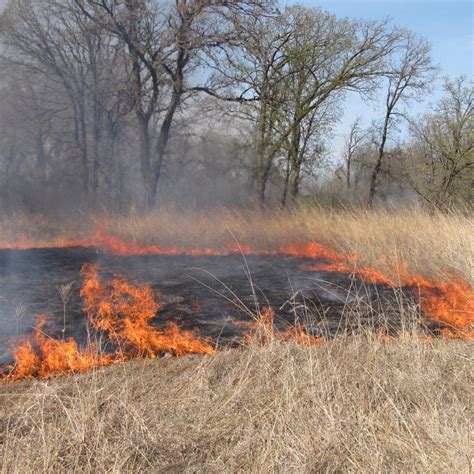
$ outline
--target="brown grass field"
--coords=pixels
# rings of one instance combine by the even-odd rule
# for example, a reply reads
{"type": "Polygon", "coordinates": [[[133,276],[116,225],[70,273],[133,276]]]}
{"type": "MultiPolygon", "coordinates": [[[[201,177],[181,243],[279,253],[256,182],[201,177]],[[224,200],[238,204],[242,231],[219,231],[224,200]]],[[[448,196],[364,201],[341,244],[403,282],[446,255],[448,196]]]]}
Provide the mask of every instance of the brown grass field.
{"type": "Polygon", "coordinates": [[[164,247],[178,247],[186,249],[211,247],[219,248],[227,244],[249,245],[255,248],[271,249],[290,243],[316,241],[342,253],[358,255],[360,265],[369,265],[383,270],[395,266],[395,262],[404,262],[410,272],[418,273],[424,276],[438,276],[453,272],[474,284],[474,216],[472,212],[430,213],[418,208],[397,211],[353,209],[335,210],[312,206],[299,208],[292,212],[282,212],[222,209],[211,211],[194,211],[189,209],[165,208],[145,216],[133,212],[126,215],[91,215],[86,213],[81,216],[54,218],[39,215],[17,214],[0,216],[0,248],[17,244],[28,246],[48,246],[75,241],[88,240],[99,228],[127,240],[147,245],[154,244],[164,247]]]}
{"type": "MultiPolygon", "coordinates": [[[[321,345],[307,347],[267,337],[265,346],[254,341],[238,349],[221,349],[216,355],[140,360],[70,377],[0,384],[0,472],[120,472],[459,472],[473,472],[473,390],[472,341],[432,339],[424,342],[416,325],[409,324],[396,340],[385,340],[375,333],[343,334],[321,345]]],[[[87,216],[56,225],[54,219],[18,215],[0,218],[0,247],[19,242],[40,245],[87,237],[97,225],[122,238],[144,244],[183,247],[220,247],[231,241],[260,248],[275,248],[282,244],[315,240],[343,253],[357,254],[363,264],[385,269],[403,260],[411,271],[431,277],[454,272],[473,284],[474,218],[467,214],[429,214],[417,209],[401,212],[351,210],[330,211],[320,208],[303,208],[288,214],[224,210],[197,214],[190,211],[165,210],[144,217],[137,215],[107,217],[87,216]]]]}
{"type": "Polygon", "coordinates": [[[22,382],[0,386],[0,460],[3,472],[58,472],[71,471],[94,472],[368,472],[471,472],[472,466],[472,343],[457,341],[421,344],[415,336],[408,334],[394,344],[387,344],[369,335],[337,339],[324,345],[308,348],[291,344],[271,343],[266,346],[223,351],[215,356],[189,356],[177,359],[142,360],[86,374],[47,381],[22,382]]]}

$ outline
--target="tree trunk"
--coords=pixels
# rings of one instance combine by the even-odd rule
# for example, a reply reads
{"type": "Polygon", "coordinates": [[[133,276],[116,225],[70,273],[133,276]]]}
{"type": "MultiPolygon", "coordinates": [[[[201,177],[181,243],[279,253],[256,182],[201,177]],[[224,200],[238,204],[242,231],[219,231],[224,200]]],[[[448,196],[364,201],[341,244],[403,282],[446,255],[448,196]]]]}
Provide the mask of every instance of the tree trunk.
{"type": "Polygon", "coordinates": [[[267,173],[263,172],[258,174],[256,182],[257,184],[257,196],[258,202],[262,208],[263,206],[264,208],[266,197],[266,189],[268,177],[268,173],[267,173]]]}
{"type": "Polygon", "coordinates": [[[149,193],[151,165],[151,148],[149,130],[149,119],[140,114],[137,114],[139,130],[140,144],[140,163],[142,178],[145,190],[145,194],[143,202],[143,206],[145,210],[148,208],[149,193]]]}
{"type": "Polygon", "coordinates": [[[265,99],[265,91],[263,88],[262,93],[263,97],[261,101],[261,105],[259,113],[257,128],[257,144],[256,151],[257,167],[255,175],[256,177],[255,181],[256,187],[255,189],[257,202],[263,207],[265,203],[265,198],[266,186],[269,173],[269,168],[267,165],[266,148],[267,118],[267,103],[265,99]]]}
{"type": "Polygon", "coordinates": [[[350,188],[351,182],[351,163],[352,159],[351,154],[349,154],[347,159],[346,178],[346,182],[347,190],[351,189],[350,188]]]}
{"type": "Polygon", "coordinates": [[[373,207],[373,203],[376,192],[376,188],[377,180],[381,167],[384,153],[383,149],[379,149],[379,152],[376,164],[372,172],[371,176],[369,193],[368,200],[368,205],[369,207],[373,207]]]}
{"type": "Polygon", "coordinates": [[[379,146],[378,153],[377,161],[373,169],[371,176],[369,192],[368,201],[368,206],[373,208],[373,203],[375,196],[376,192],[377,180],[382,164],[384,156],[385,145],[387,140],[390,119],[392,107],[388,107],[385,118],[384,123],[382,134],[382,138],[379,146]]]}
{"type": "Polygon", "coordinates": [[[89,184],[89,161],[87,145],[87,133],[85,113],[85,109],[84,98],[79,97],[77,111],[78,109],[78,126],[79,130],[78,139],[78,146],[79,146],[82,164],[82,177],[83,191],[86,197],[89,196],[90,187],[89,184]]]}
{"type": "Polygon", "coordinates": [[[38,178],[42,186],[46,185],[45,184],[46,178],[46,171],[47,159],[44,147],[44,140],[43,129],[39,128],[36,139],[36,169],[38,174],[38,178]]]}
{"type": "Polygon", "coordinates": [[[153,209],[156,205],[156,199],[158,188],[158,184],[161,176],[162,164],[163,164],[169,138],[174,115],[179,105],[183,91],[182,86],[182,77],[180,76],[174,90],[165,116],[162,123],[156,146],[156,161],[154,162],[152,172],[148,181],[146,189],[147,209],[153,209]]]}
{"type": "MultiPolygon", "coordinates": [[[[102,115],[97,94],[95,90],[93,100],[93,133],[92,156],[92,191],[93,197],[95,201],[97,200],[99,183],[100,153],[100,146],[102,122],[102,115]]],[[[105,170],[106,174],[111,171],[105,170]]]]}
{"type": "Polygon", "coordinates": [[[290,191],[291,203],[294,204],[297,198],[299,190],[300,173],[301,169],[301,163],[302,157],[300,157],[300,151],[301,133],[300,126],[295,115],[292,129],[289,154],[290,168],[289,183],[290,181],[290,191]]]}
{"type": "Polygon", "coordinates": [[[103,176],[105,187],[107,194],[107,200],[109,207],[119,209],[121,208],[121,202],[122,194],[121,181],[119,173],[120,154],[119,139],[120,128],[117,122],[108,117],[107,123],[108,125],[108,148],[105,160],[105,168],[103,176]]]}
{"type": "Polygon", "coordinates": [[[299,188],[301,167],[299,163],[297,163],[295,167],[293,169],[290,175],[290,191],[291,201],[293,205],[296,201],[298,197],[299,192],[299,188]]]}
{"type": "Polygon", "coordinates": [[[289,186],[290,172],[290,158],[288,155],[287,159],[285,173],[285,180],[284,187],[282,195],[281,204],[282,210],[286,207],[288,191],[289,186]]]}

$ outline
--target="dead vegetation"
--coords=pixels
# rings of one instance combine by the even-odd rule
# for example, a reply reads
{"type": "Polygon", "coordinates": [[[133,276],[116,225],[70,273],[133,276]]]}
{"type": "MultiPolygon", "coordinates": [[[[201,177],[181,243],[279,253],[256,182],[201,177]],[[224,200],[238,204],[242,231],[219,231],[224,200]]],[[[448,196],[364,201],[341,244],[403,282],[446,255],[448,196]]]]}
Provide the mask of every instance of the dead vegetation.
{"type": "Polygon", "coordinates": [[[144,360],[68,378],[0,385],[0,421],[1,425],[0,456],[3,472],[48,471],[133,471],[146,470],[158,472],[346,472],[470,472],[472,448],[469,430],[472,423],[472,344],[458,341],[422,344],[416,334],[405,333],[393,344],[369,334],[353,337],[341,336],[328,343],[308,348],[290,343],[271,342],[263,347],[254,344],[243,349],[224,351],[212,357],[191,356],[177,359],[144,360]]]}
{"type": "Polygon", "coordinates": [[[146,215],[135,213],[108,215],[85,215],[71,219],[63,218],[59,221],[49,218],[19,214],[11,216],[0,216],[0,247],[22,245],[56,246],[72,242],[93,242],[97,230],[105,231],[128,241],[147,245],[154,244],[164,248],[175,247],[186,249],[201,248],[223,248],[230,243],[257,248],[272,249],[291,243],[314,241],[321,243],[339,252],[357,255],[361,265],[366,265],[384,270],[393,268],[397,262],[405,262],[408,271],[430,277],[443,275],[447,272],[454,273],[474,284],[474,220],[470,212],[430,213],[418,208],[397,211],[356,209],[338,210],[312,206],[302,206],[292,212],[262,212],[258,210],[243,211],[222,208],[210,211],[197,211],[190,209],[162,208],[146,215]]]}
{"type": "MultiPolygon", "coordinates": [[[[70,377],[0,385],[0,460],[2,472],[111,471],[204,472],[343,472],[469,472],[472,468],[472,345],[470,341],[423,339],[418,326],[409,324],[396,339],[364,331],[353,334],[340,333],[335,339],[309,347],[269,335],[251,340],[241,349],[219,351],[213,356],[139,360],[70,377]]],[[[293,215],[223,210],[208,214],[166,210],[145,216],[87,217],[79,225],[55,228],[53,221],[39,220],[33,237],[24,237],[31,242],[67,240],[70,236],[92,236],[97,226],[128,241],[187,247],[218,247],[234,239],[242,244],[270,248],[291,242],[313,240],[328,244],[339,251],[357,254],[366,265],[383,266],[394,257],[409,263],[411,270],[437,275],[450,269],[472,280],[472,218],[461,214],[428,214],[415,210],[403,213],[348,211],[331,212],[318,208],[302,208],[293,215]]],[[[2,242],[13,244],[22,227],[29,228],[27,221],[16,219],[0,221],[2,242]]]]}
{"type": "Polygon", "coordinates": [[[474,222],[471,214],[453,213],[440,213],[430,214],[421,209],[403,210],[392,212],[381,209],[376,211],[360,209],[335,211],[319,207],[301,207],[295,212],[288,213],[251,211],[245,212],[225,209],[204,213],[194,213],[190,211],[163,210],[152,213],[144,218],[132,215],[115,217],[107,222],[109,230],[120,236],[145,243],[155,243],[162,246],[205,247],[221,246],[233,239],[237,240],[240,244],[266,248],[278,247],[289,243],[315,241],[341,252],[358,255],[362,264],[383,268],[396,260],[408,263],[409,270],[429,276],[450,270],[472,281],[474,236],[474,222]]]}

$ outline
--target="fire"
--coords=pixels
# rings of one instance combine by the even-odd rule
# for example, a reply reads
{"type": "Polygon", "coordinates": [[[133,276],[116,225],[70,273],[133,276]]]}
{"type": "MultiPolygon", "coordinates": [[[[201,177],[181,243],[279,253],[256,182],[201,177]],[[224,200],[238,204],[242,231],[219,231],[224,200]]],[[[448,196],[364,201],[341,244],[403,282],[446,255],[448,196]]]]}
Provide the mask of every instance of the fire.
{"type": "Polygon", "coordinates": [[[246,335],[245,342],[250,343],[256,343],[263,346],[273,341],[295,342],[305,346],[317,345],[323,343],[323,338],[314,336],[307,333],[302,325],[297,323],[293,326],[289,326],[284,332],[277,330],[274,323],[275,313],[272,307],[264,306],[257,317],[253,322],[238,322],[243,325],[250,331],[246,335]]]}
{"type": "Polygon", "coordinates": [[[270,252],[261,251],[256,253],[250,246],[245,245],[241,246],[233,242],[226,245],[220,249],[207,247],[201,248],[169,247],[163,247],[153,244],[147,245],[131,240],[126,240],[110,233],[106,230],[106,226],[103,222],[99,222],[91,235],[83,238],[59,238],[51,240],[47,242],[39,242],[29,238],[28,234],[22,234],[14,244],[4,244],[0,243],[0,250],[22,250],[56,248],[92,247],[100,249],[112,255],[123,256],[168,255],[209,256],[224,256],[241,253],[248,255],[257,253],[262,254],[269,254],[270,252]]]}
{"type": "Polygon", "coordinates": [[[94,237],[90,242],[90,246],[100,248],[113,255],[124,256],[155,255],[185,255],[198,257],[199,256],[223,256],[242,253],[248,255],[256,253],[250,246],[240,246],[234,243],[230,243],[221,249],[211,248],[196,248],[172,247],[162,247],[155,245],[147,245],[141,244],[135,241],[127,241],[120,238],[105,231],[102,226],[97,226],[94,237]]]}
{"type": "Polygon", "coordinates": [[[309,346],[321,344],[325,340],[320,336],[315,336],[308,334],[304,328],[301,324],[297,324],[294,326],[289,326],[282,336],[283,340],[288,341],[293,341],[297,343],[305,346],[309,346]]]}
{"type": "Polygon", "coordinates": [[[454,275],[450,275],[449,280],[431,280],[415,275],[405,275],[403,278],[405,284],[411,286],[414,295],[420,299],[420,306],[430,319],[436,322],[442,326],[441,332],[444,337],[449,338],[453,338],[470,339],[474,337],[474,292],[467,282],[454,275]]]}
{"type": "Polygon", "coordinates": [[[274,340],[277,333],[274,327],[274,318],[275,314],[273,309],[270,307],[264,306],[253,321],[237,321],[236,324],[245,327],[247,331],[244,338],[244,342],[249,344],[252,343],[256,343],[263,346],[268,344],[270,341],[274,340]]]}
{"type": "Polygon", "coordinates": [[[316,270],[329,272],[352,273],[368,283],[379,284],[384,284],[390,286],[397,286],[393,279],[379,270],[371,267],[366,267],[358,265],[358,258],[354,255],[348,255],[333,251],[315,242],[304,245],[294,245],[281,248],[281,252],[288,255],[304,257],[314,259],[321,259],[325,261],[309,264],[302,267],[306,270],[316,270]]]}
{"type": "Polygon", "coordinates": [[[99,353],[93,344],[84,350],[79,349],[76,342],[72,338],[67,340],[50,338],[43,332],[43,328],[47,321],[46,315],[38,315],[38,320],[32,336],[24,339],[13,352],[15,364],[10,367],[11,373],[5,376],[6,380],[14,381],[23,379],[40,378],[48,378],[52,375],[67,375],[78,372],[84,372],[94,368],[109,365],[114,361],[110,355],[99,353]]]}
{"type": "MultiPolygon", "coordinates": [[[[212,346],[171,323],[161,331],[152,327],[149,322],[159,313],[160,307],[150,287],[146,285],[131,286],[124,278],[117,276],[106,282],[102,282],[96,267],[88,265],[82,269],[83,285],[81,292],[88,320],[93,329],[107,337],[114,349],[111,354],[101,354],[97,348],[91,345],[81,350],[73,339],[66,340],[47,337],[43,332],[45,318],[41,316],[32,336],[23,340],[13,352],[15,362],[5,379],[12,380],[37,377],[46,378],[56,374],[64,375],[88,370],[139,357],[154,357],[165,352],[180,356],[190,353],[207,354],[215,353],[212,346]]],[[[242,253],[246,255],[277,255],[312,259],[311,264],[303,263],[302,270],[349,273],[371,284],[383,284],[394,288],[405,286],[410,288],[427,318],[440,326],[442,337],[468,339],[474,337],[474,291],[468,282],[457,276],[449,275],[444,279],[431,279],[408,273],[403,264],[384,271],[359,264],[357,256],[340,253],[316,242],[291,244],[272,250],[265,250],[231,244],[219,249],[207,248],[192,249],[175,247],[166,248],[155,245],[143,245],[137,242],[124,240],[105,231],[103,225],[97,228],[93,236],[85,239],[57,241],[41,247],[96,247],[115,255],[160,255],[219,256],[242,253]]],[[[319,344],[323,339],[307,334],[302,326],[293,327],[282,333],[275,330],[273,322],[274,311],[265,307],[246,338],[264,344],[271,338],[281,340],[292,340],[306,345],[319,344]]],[[[16,245],[9,248],[22,249],[30,248],[27,236],[23,235],[16,245]]]]}
{"type": "Polygon", "coordinates": [[[202,354],[214,354],[214,349],[210,344],[197,338],[187,331],[182,331],[176,324],[170,324],[163,330],[157,330],[149,324],[161,307],[155,300],[153,292],[148,285],[132,285],[120,276],[116,276],[110,281],[101,283],[96,266],[86,265],[81,272],[84,279],[81,294],[84,299],[84,307],[89,323],[97,332],[106,334],[110,343],[115,349],[110,353],[101,352],[94,344],[88,344],[86,348],[80,349],[72,338],[66,340],[49,337],[42,331],[47,321],[46,316],[40,315],[32,336],[23,339],[13,351],[14,364],[9,367],[9,373],[2,378],[8,381],[36,378],[48,378],[55,375],[67,375],[113,364],[136,358],[153,357],[166,352],[179,356],[191,353],[202,354]]]}
{"type": "Polygon", "coordinates": [[[387,269],[386,273],[371,267],[358,266],[356,256],[350,255],[345,255],[328,250],[318,244],[310,244],[306,246],[288,248],[290,254],[304,256],[312,258],[321,258],[325,260],[302,266],[305,270],[350,273],[369,283],[386,285],[392,287],[410,287],[414,296],[419,300],[421,308],[428,318],[442,326],[441,332],[444,337],[451,338],[470,339],[474,337],[474,292],[468,282],[455,275],[446,275],[446,279],[430,279],[407,272],[403,263],[399,263],[394,270],[387,269]]]}
{"type": "Polygon", "coordinates": [[[151,254],[159,255],[163,254],[170,255],[176,255],[180,253],[178,249],[176,248],[163,249],[155,245],[142,245],[136,242],[129,241],[125,241],[113,235],[106,233],[102,228],[98,227],[96,230],[94,238],[91,241],[91,246],[97,247],[102,249],[113,255],[125,256],[140,255],[153,255],[151,254]]]}
{"type": "Polygon", "coordinates": [[[164,331],[159,331],[150,326],[149,322],[160,309],[160,305],[155,301],[153,292],[148,285],[132,286],[124,279],[118,276],[114,277],[111,281],[105,284],[101,283],[99,279],[97,268],[92,265],[85,265],[81,272],[84,278],[84,282],[81,293],[88,318],[95,329],[99,331],[105,331],[111,341],[116,343],[127,358],[142,357],[153,357],[163,352],[169,352],[179,356],[189,353],[211,354],[215,351],[210,345],[195,338],[188,331],[181,331],[176,325],[170,324],[164,331]]]}

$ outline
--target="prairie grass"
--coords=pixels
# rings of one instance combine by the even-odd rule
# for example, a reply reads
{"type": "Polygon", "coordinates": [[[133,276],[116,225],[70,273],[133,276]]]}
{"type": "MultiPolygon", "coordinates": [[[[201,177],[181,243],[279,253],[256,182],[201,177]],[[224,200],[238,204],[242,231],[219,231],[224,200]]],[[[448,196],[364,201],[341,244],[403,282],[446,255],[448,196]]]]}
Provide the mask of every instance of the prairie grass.
{"type": "Polygon", "coordinates": [[[390,345],[368,333],[357,336],[341,336],[325,344],[311,347],[273,341],[262,347],[256,344],[241,349],[225,350],[212,357],[190,356],[178,359],[143,360],[67,378],[0,385],[0,461],[3,472],[55,472],[59,471],[110,472],[126,471],[183,472],[470,472],[472,459],[471,429],[473,396],[472,343],[435,341],[422,345],[416,334],[406,333],[390,345]]]}
{"type": "Polygon", "coordinates": [[[396,212],[384,210],[331,210],[320,207],[302,207],[292,212],[263,212],[256,210],[247,211],[223,209],[213,211],[196,213],[186,210],[165,209],[151,213],[144,217],[136,215],[118,216],[104,221],[111,232],[124,238],[142,243],[187,248],[222,247],[235,241],[242,245],[248,245],[258,248],[272,249],[289,243],[316,241],[342,253],[357,255],[361,264],[383,269],[403,261],[409,271],[426,276],[439,276],[447,272],[453,272],[474,283],[474,219],[472,215],[453,212],[449,214],[441,213],[430,214],[420,209],[403,210],[396,212]]]}
{"type": "Polygon", "coordinates": [[[21,214],[0,217],[0,248],[17,244],[46,246],[63,244],[72,241],[92,242],[97,229],[104,230],[124,239],[143,244],[155,244],[163,247],[196,248],[222,248],[230,244],[250,245],[256,248],[273,249],[289,243],[316,241],[342,253],[357,255],[361,264],[383,269],[395,266],[395,262],[403,262],[409,271],[426,276],[438,276],[453,271],[474,285],[474,216],[469,212],[429,213],[420,208],[402,209],[398,211],[354,209],[331,209],[315,206],[297,208],[291,212],[248,210],[221,208],[209,211],[165,207],[144,215],[132,212],[125,214],[81,214],[60,219],[44,216],[21,214]]]}
{"type": "MultiPolygon", "coordinates": [[[[238,349],[222,349],[214,356],[139,360],[67,378],[29,381],[0,385],[0,472],[55,472],[59,471],[112,472],[124,471],[185,472],[472,472],[473,369],[472,364],[473,341],[436,340],[424,343],[418,326],[409,322],[419,320],[419,308],[412,308],[413,316],[395,340],[363,329],[350,334],[342,332],[329,342],[309,347],[266,335],[238,349]]],[[[429,214],[417,209],[401,212],[350,210],[329,211],[321,208],[301,208],[293,213],[223,210],[195,213],[188,210],[165,209],[146,215],[88,216],[58,225],[51,219],[40,219],[25,240],[31,243],[59,242],[93,235],[97,226],[121,238],[145,244],[185,248],[222,247],[232,242],[268,249],[295,242],[318,241],[341,252],[358,255],[363,264],[384,268],[396,260],[405,262],[412,271],[432,277],[451,270],[473,282],[473,217],[461,214],[429,214]]],[[[13,244],[22,230],[29,232],[32,221],[25,216],[0,219],[0,246],[13,244]]]]}

